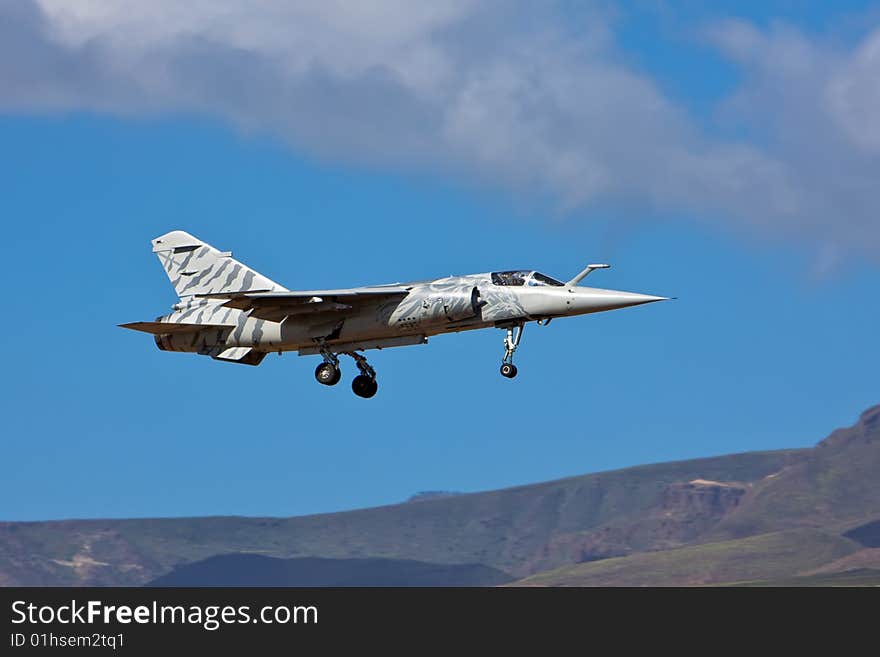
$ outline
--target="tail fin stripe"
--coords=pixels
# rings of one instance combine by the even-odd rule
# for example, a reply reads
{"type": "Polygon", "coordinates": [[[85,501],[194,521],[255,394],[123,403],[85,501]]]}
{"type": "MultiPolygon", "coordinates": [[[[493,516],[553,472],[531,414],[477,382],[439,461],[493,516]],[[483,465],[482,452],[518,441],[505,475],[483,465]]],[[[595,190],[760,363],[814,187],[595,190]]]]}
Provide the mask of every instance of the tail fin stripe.
{"type": "MultiPolygon", "coordinates": [[[[199,285],[204,278],[211,274],[215,266],[212,263],[207,269],[203,270],[191,279],[190,279],[185,287],[180,291],[183,292],[199,285]]],[[[185,275],[188,275],[188,272],[181,272],[185,275]]],[[[193,272],[194,275],[196,272],[193,272]]]]}
{"type": "Polygon", "coordinates": [[[225,259],[224,261],[213,275],[205,283],[206,288],[210,289],[210,284],[215,280],[219,278],[222,274],[229,266],[231,261],[229,259],[225,259]]]}
{"type": "Polygon", "coordinates": [[[237,276],[241,268],[240,265],[236,264],[232,271],[231,271],[221,289],[230,289],[231,284],[237,276]]]}
{"type": "MultiPolygon", "coordinates": [[[[181,270],[185,270],[196,253],[201,250],[197,247],[183,247],[184,249],[188,249],[188,252],[180,266],[181,270]]],[[[177,255],[178,249],[176,249],[172,252],[177,255]]]]}
{"type": "Polygon", "coordinates": [[[158,257],[167,275],[179,297],[188,297],[197,295],[227,292],[248,292],[257,290],[286,291],[285,288],[232,258],[230,253],[220,251],[183,231],[172,231],[153,240],[153,251],[158,257]]]}

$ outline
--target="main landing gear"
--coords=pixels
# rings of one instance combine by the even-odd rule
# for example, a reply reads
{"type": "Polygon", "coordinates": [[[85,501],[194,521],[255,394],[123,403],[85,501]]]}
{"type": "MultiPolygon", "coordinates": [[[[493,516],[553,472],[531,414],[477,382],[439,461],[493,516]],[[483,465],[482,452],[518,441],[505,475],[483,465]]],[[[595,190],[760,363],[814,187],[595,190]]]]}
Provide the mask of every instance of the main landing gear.
{"type": "Polygon", "coordinates": [[[353,379],[352,384],[352,389],[355,394],[363,398],[371,398],[376,394],[378,387],[376,381],[376,372],[368,363],[365,357],[355,352],[348,352],[346,353],[354,359],[359,370],[360,374],[353,379]]]}
{"type": "Polygon", "coordinates": [[[338,358],[335,363],[331,362],[323,362],[315,369],[315,377],[318,382],[324,385],[331,386],[337,384],[341,378],[341,372],[338,366],[338,358]]]}
{"type": "Polygon", "coordinates": [[[513,363],[513,356],[519,345],[525,324],[519,324],[512,327],[508,327],[504,342],[505,352],[500,370],[501,375],[507,378],[513,379],[518,373],[517,367],[513,363]]]}
{"type": "MultiPolygon", "coordinates": [[[[370,398],[374,396],[378,389],[375,370],[371,367],[364,356],[355,352],[342,352],[354,359],[360,373],[352,382],[352,390],[358,396],[364,398],[370,398]]],[[[318,365],[315,371],[315,377],[318,382],[324,385],[331,386],[335,385],[341,380],[341,372],[337,355],[323,348],[321,352],[324,359],[322,363],[318,365]]]]}

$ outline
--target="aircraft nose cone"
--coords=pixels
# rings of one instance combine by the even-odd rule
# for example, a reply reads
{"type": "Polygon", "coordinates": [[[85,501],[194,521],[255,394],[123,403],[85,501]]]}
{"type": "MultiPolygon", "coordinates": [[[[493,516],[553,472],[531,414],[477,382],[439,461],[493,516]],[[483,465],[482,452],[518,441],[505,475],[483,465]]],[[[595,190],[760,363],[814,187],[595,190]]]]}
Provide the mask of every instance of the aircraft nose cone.
{"type": "Polygon", "coordinates": [[[596,312],[621,308],[668,300],[670,298],[622,291],[590,288],[576,290],[572,303],[578,312],[596,312]]]}
{"type": "Polygon", "coordinates": [[[659,301],[670,300],[665,297],[634,293],[620,292],[616,292],[608,296],[608,301],[615,304],[618,307],[625,307],[644,304],[659,301]]]}

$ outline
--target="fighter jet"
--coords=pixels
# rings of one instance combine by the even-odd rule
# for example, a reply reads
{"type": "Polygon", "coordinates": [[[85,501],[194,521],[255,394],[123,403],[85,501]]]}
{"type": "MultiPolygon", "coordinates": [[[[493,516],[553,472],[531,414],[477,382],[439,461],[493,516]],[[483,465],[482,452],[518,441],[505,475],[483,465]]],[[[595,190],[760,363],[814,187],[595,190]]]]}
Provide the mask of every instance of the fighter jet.
{"type": "Polygon", "coordinates": [[[517,374],[514,356],[528,321],[545,326],[557,318],[600,312],[659,301],[666,297],[578,286],[594,270],[608,268],[608,264],[590,264],[566,283],[534,270],[509,270],[448,277],[432,280],[341,289],[289,290],[234,259],[231,252],[222,252],[186,232],[177,229],[152,240],[152,251],[156,254],[179,298],[170,313],[150,322],[127,323],[119,326],[152,334],[159,350],[197,353],[221,361],[258,366],[268,353],[297,351],[300,356],[321,355],[322,361],[314,372],[318,383],[333,387],[341,380],[340,355],[351,357],[360,373],[351,381],[354,394],[368,399],[378,392],[376,372],[361,351],[424,344],[434,335],[493,327],[506,331],[500,375],[512,380],[517,374]]]}

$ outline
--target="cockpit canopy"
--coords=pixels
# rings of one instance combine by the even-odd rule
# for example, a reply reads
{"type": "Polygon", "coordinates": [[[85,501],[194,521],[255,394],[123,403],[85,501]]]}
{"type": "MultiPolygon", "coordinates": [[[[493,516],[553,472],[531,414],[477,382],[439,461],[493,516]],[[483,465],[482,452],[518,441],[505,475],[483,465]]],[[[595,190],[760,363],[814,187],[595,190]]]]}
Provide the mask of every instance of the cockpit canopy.
{"type": "Polygon", "coordinates": [[[504,286],[554,286],[558,287],[566,285],[565,284],[553,278],[536,271],[522,270],[511,270],[491,273],[492,284],[504,286]]]}

